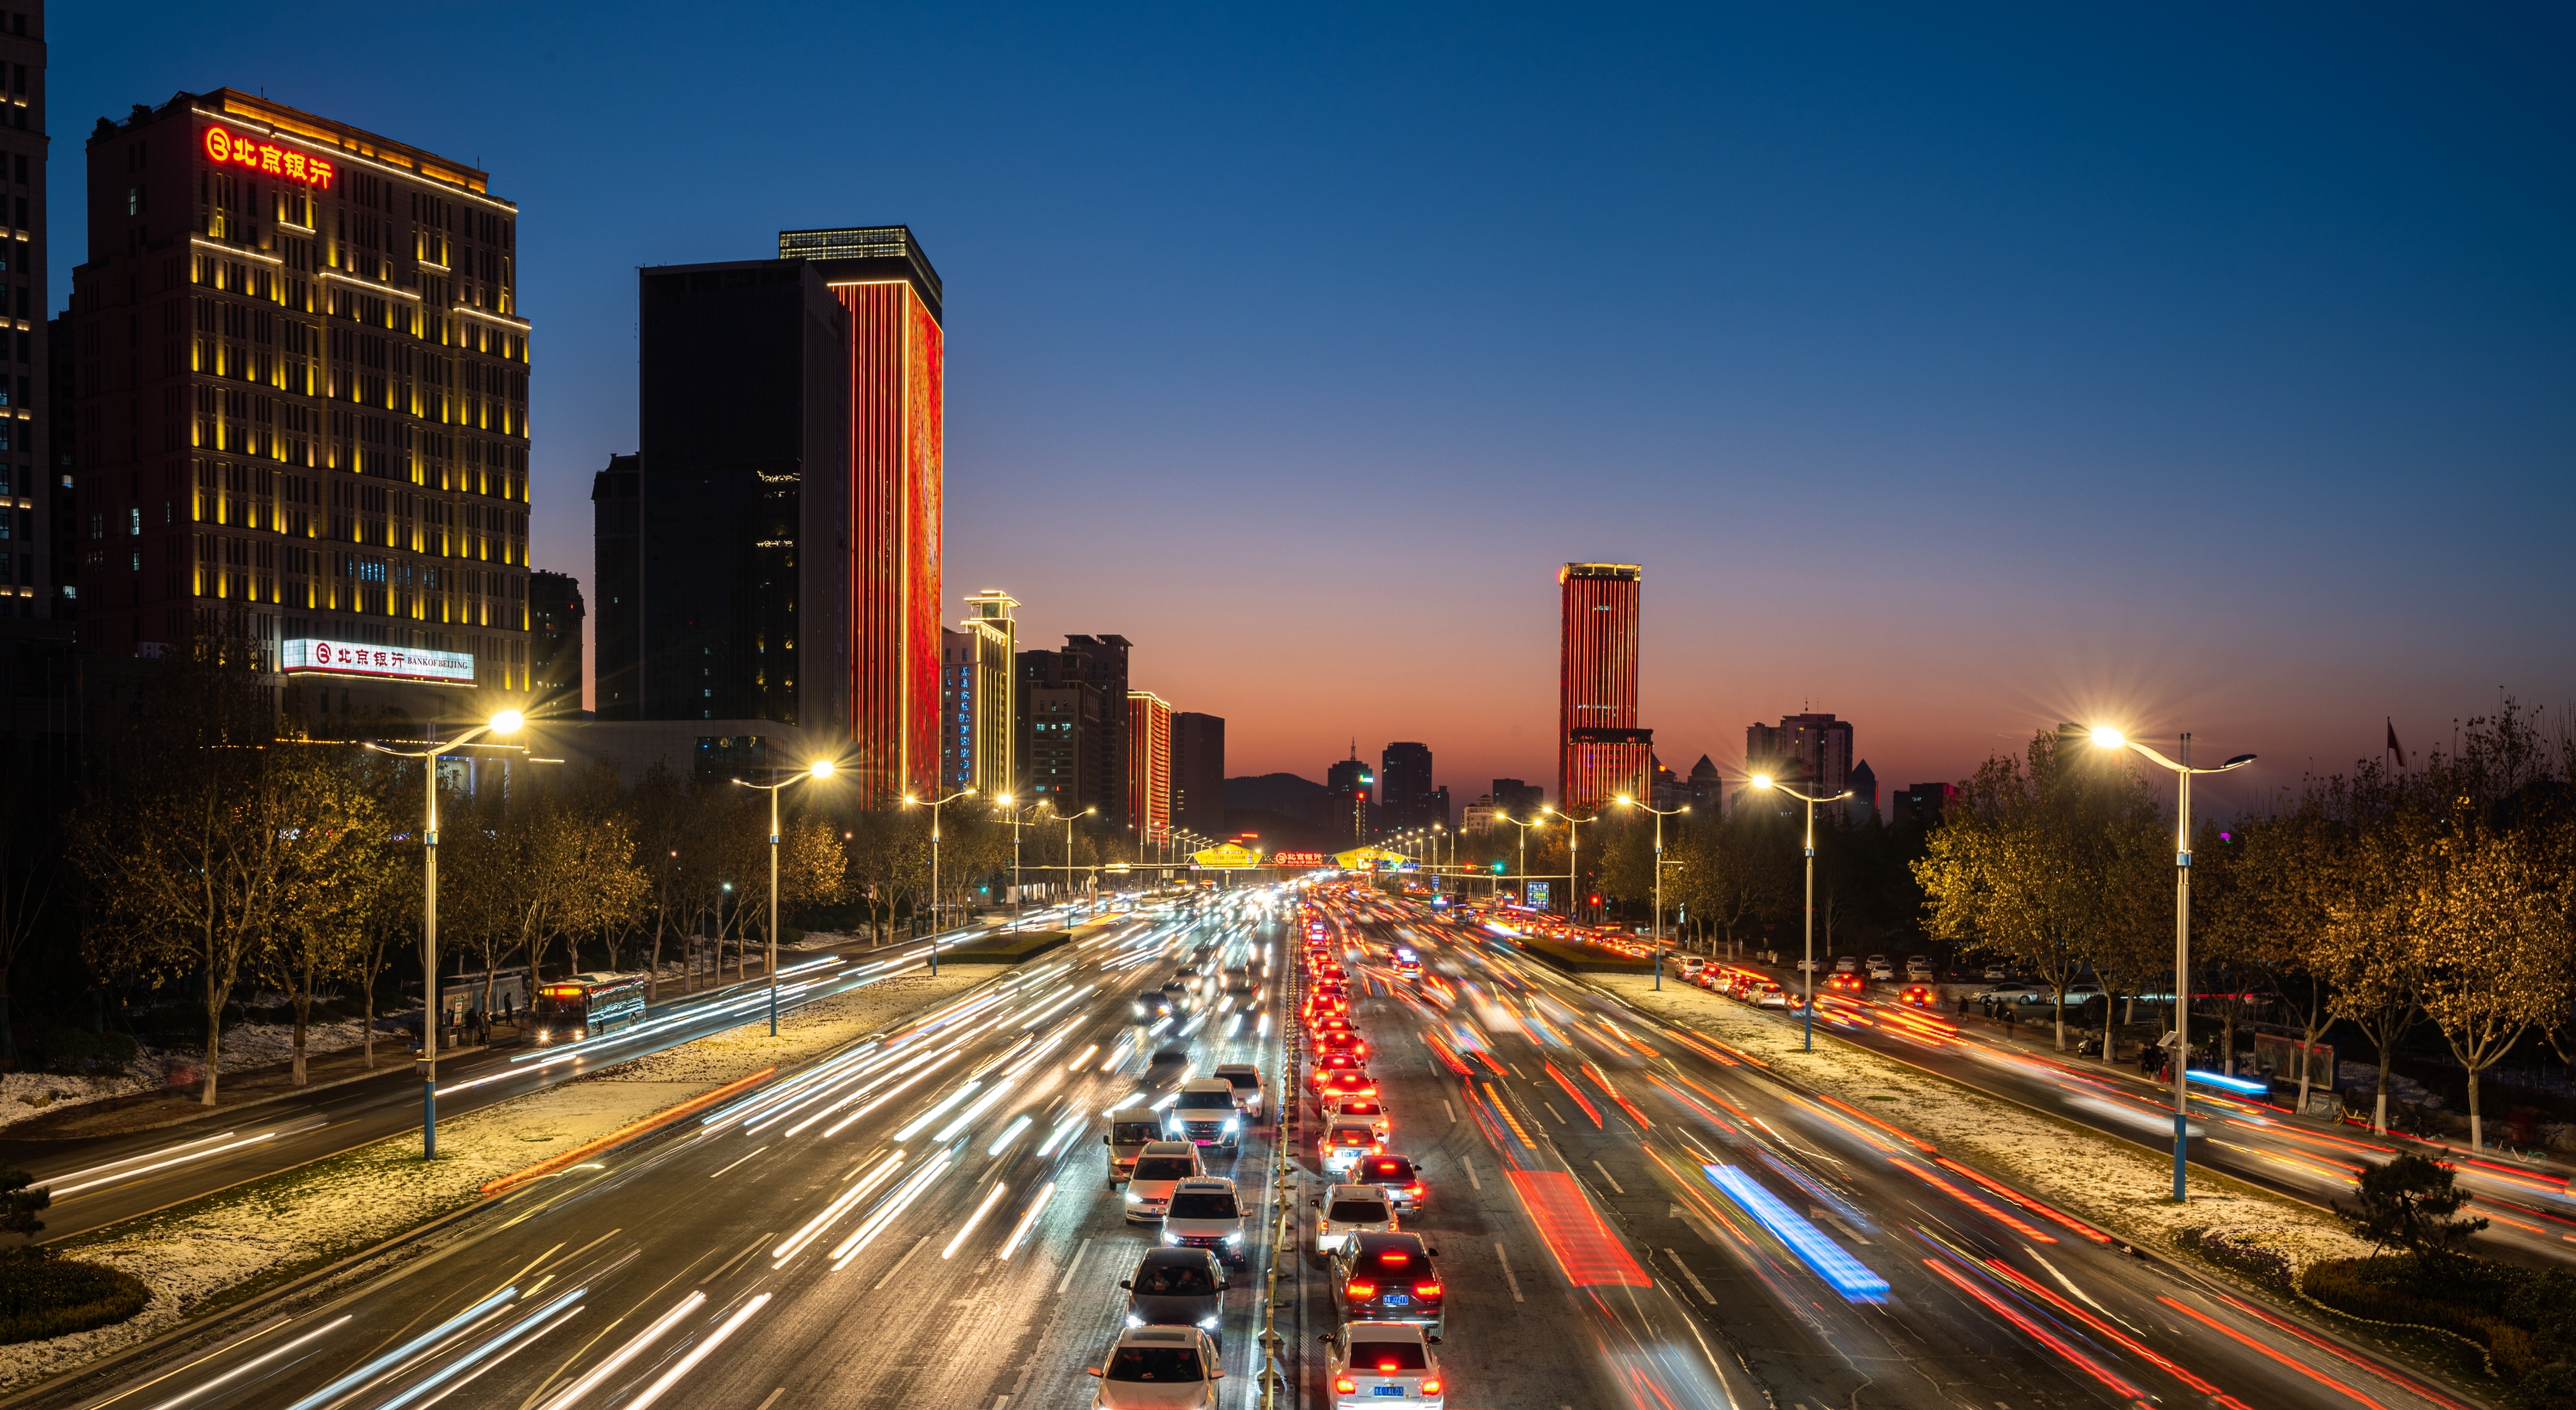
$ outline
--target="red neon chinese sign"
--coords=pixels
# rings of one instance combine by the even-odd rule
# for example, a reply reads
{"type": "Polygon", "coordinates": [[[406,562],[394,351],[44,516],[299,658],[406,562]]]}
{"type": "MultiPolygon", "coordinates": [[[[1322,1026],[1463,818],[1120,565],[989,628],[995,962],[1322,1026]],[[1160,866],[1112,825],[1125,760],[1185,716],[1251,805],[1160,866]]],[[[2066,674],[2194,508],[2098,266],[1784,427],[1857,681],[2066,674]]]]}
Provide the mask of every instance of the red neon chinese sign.
{"type": "Polygon", "coordinates": [[[231,165],[301,183],[328,191],[336,174],[332,161],[232,134],[218,125],[206,129],[203,146],[209,158],[218,164],[231,165]]]}

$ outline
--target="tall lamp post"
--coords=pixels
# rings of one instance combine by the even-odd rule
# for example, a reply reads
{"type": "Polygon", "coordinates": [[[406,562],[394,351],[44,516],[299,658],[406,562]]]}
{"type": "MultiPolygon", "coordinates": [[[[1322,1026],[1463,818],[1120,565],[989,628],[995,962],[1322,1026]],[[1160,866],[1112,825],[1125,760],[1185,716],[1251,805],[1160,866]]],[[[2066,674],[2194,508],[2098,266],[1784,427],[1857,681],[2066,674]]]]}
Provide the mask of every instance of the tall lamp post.
{"type": "Polygon", "coordinates": [[[1560,817],[1567,823],[1569,832],[1568,912],[1569,922],[1579,920],[1577,897],[1579,893],[1579,825],[1601,821],[1598,814],[1590,818],[1578,819],[1556,810],[1550,804],[1541,806],[1542,813],[1560,817]]]}
{"type": "Polygon", "coordinates": [[[769,794],[770,818],[768,835],[769,853],[769,919],[767,941],[768,1013],[770,1037],[777,1034],[779,1010],[778,956],[779,896],[778,869],[781,838],[779,815],[779,794],[784,788],[805,780],[830,778],[835,767],[831,759],[816,760],[806,769],[767,785],[757,785],[740,778],[733,780],[739,785],[757,789],[769,794]]]}
{"type": "Polygon", "coordinates": [[[1007,811],[1006,820],[1013,829],[1013,919],[1010,928],[1015,932],[1021,928],[1024,884],[1021,879],[1021,830],[1036,813],[1052,808],[1051,802],[1043,799],[1023,810],[1014,810],[1014,795],[1007,793],[995,796],[994,802],[1007,811]]]}
{"type": "Polygon", "coordinates": [[[437,938],[437,855],[439,822],[436,759],[472,742],[485,733],[514,734],[524,725],[524,715],[516,710],[504,710],[453,739],[416,751],[395,750],[372,742],[365,746],[380,753],[423,760],[425,795],[423,952],[424,972],[424,1017],[420,1067],[422,1082],[424,1160],[435,1158],[436,1118],[436,1062],[439,1040],[439,1008],[437,938]]]}
{"type": "Polygon", "coordinates": [[[1506,813],[1495,814],[1497,820],[1513,825],[1519,830],[1518,839],[1519,849],[1518,880],[1521,886],[1521,904],[1527,907],[1526,836],[1528,830],[1545,827],[1543,821],[1522,822],[1511,817],[1506,813]]]}
{"type": "Polygon", "coordinates": [[[1811,797],[1786,786],[1767,774],[1755,774],[1750,781],[1756,788],[1777,790],[1802,801],[1806,806],[1804,855],[1805,859],[1804,959],[1803,980],[1805,1017],[1804,1022],[1804,1048],[1812,1053],[1814,965],[1813,944],[1814,908],[1814,864],[1815,856],[1814,809],[1817,804],[1844,800],[1853,795],[1848,789],[1826,798],[1811,797]]]}
{"type": "MultiPolygon", "coordinates": [[[[938,972],[937,944],[940,920],[939,855],[941,836],[939,810],[947,802],[971,795],[977,790],[970,786],[949,795],[931,800],[927,805],[931,808],[932,825],[931,840],[933,872],[930,896],[932,909],[929,958],[931,974],[935,977],[938,972]]],[[[906,794],[903,801],[907,806],[918,805],[920,801],[906,794]]]]}
{"type": "MultiPolygon", "coordinates": [[[[1073,829],[1081,818],[1095,815],[1098,810],[1096,805],[1084,808],[1080,814],[1066,814],[1060,818],[1067,830],[1064,870],[1069,894],[1072,887],[1074,866],[1072,860],[1073,829]]],[[[1068,904],[1067,914],[1068,930],[1071,925],[1071,916],[1068,904]]]]}
{"type": "Polygon", "coordinates": [[[2181,760],[2174,760],[2110,727],[2096,727],[2090,734],[2095,745],[2109,749],[2126,748],[2177,775],[2179,789],[2176,861],[2175,1046],[2173,1077],[2174,1140],[2173,1149],[2173,1200],[2178,1204],[2186,1202],[2187,1094],[2188,1070],[2189,921],[2191,845],[2191,783],[2193,776],[2222,773],[2250,764],[2257,757],[2251,753],[2235,756],[2215,768],[2194,768],[2189,763],[2193,738],[2187,731],[2179,737],[2181,760]]]}
{"type": "Polygon", "coordinates": [[[1654,988],[1660,989],[1662,951],[1661,926],[1662,913],[1661,900],[1664,849],[1661,835],[1661,819],[1666,816],[1676,816],[1689,812],[1688,804],[1669,810],[1654,809],[1651,805],[1638,803],[1632,795],[1621,794],[1616,800],[1623,806],[1642,809],[1655,816],[1654,847],[1654,912],[1652,935],[1655,964],[1654,988]]]}

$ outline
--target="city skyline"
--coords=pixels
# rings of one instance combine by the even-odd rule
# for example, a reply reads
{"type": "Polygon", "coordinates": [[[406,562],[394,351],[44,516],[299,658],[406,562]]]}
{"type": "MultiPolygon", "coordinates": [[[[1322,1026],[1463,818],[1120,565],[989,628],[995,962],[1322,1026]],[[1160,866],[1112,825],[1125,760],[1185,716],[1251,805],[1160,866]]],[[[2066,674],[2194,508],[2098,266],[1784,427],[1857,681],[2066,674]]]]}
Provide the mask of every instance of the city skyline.
{"type": "MultiPolygon", "coordinates": [[[[538,92],[426,111],[358,75],[281,64],[256,38],[67,9],[53,16],[54,250],[84,248],[76,142],[92,120],[224,81],[502,172],[530,214],[521,271],[546,373],[532,384],[533,565],[593,583],[586,488],[609,454],[634,450],[632,268],[739,256],[775,232],[846,216],[911,222],[958,284],[947,477],[976,530],[948,541],[948,581],[1006,581],[1029,598],[1028,640],[1113,620],[1138,641],[1182,642],[1155,688],[1230,720],[1230,774],[1305,770],[1348,738],[1427,739],[1457,779],[1548,776],[1549,565],[1596,556],[1655,568],[1659,609],[1642,624],[1641,714],[1668,759],[1733,757],[1741,724],[1810,706],[1861,722],[1882,780],[1950,779],[2058,721],[2116,717],[2139,733],[2263,752],[2265,765],[2212,794],[2243,799],[2377,750],[2384,724],[2429,743],[2506,692],[2546,706],[2576,693],[2570,619],[2536,555],[2494,552],[2452,486],[2546,526],[2566,524],[2570,297],[2542,232],[2566,227],[2566,193],[2513,176],[2566,165],[2568,98],[2544,81],[2565,37],[2537,17],[2470,16],[2429,35],[2392,20],[2357,22],[2324,54],[2290,17],[2257,18],[2217,51],[2190,13],[2116,36],[2098,22],[1884,19],[1869,35],[1794,17],[1519,30],[1454,53],[1436,20],[1376,20],[1370,60],[1328,42],[1326,26],[1202,18],[1149,35],[1037,19],[967,37],[919,16],[871,38],[919,59],[886,97],[880,141],[843,154],[805,117],[792,71],[732,115],[644,145],[606,118],[628,76],[686,62],[722,86],[781,58],[739,41],[560,9],[523,17],[538,92]],[[1344,627],[1386,596],[1431,600],[1476,666],[1379,694],[1320,673],[1284,686],[1265,668],[1283,652],[1329,660],[1344,627]],[[1489,294],[1520,246],[1499,234],[1530,211],[1587,236],[1585,259],[1651,299],[1578,298],[1519,328],[1489,294]],[[1302,608],[1264,641],[1206,636],[1197,606],[1149,590],[1163,573],[1302,608]],[[1310,261],[1281,214],[1313,202],[1384,213],[1359,276],[1310,261]],[[1392,482],[1451,504],[1438,536],[1334,524],[1342,500],[1392,482]],[[1050,230],[1111,212],[1161,278],[1108,282],[1050,230]],[[634,191],[721,160],[752,198],[627,221],[634,191]],[[1366,574],[1272,567],[1233,550],[1264,532],[1327,537],[1366,574]],[[1564,54],[1583,56],[1561,83],[1608,100],[1553,131],[1519,110],[1564,54]],[[1668,118],[1634,160],[1598,167],[1581,155],[1638,115],[1625,93],[1664,95],[1668,118]],[[1312,83],[1188,81],[1256,45],[1312,83]],[[1112,544],[1139,517],[1163,552],[1027,556],[1030,543],[1112,544]],[[1321,358],[1355,308],[1376,314],[1389,345],[1321,358]],[[1329,406],[1334,452],[1262,405],[1329,406]],[[1026,143],[1037,114],[1074,103],[1093,130],[1026,143]],[[828,159],[840,176],[828,196],[783,178],[828,159]],[[964,100],[980,118],[945,132],[916,115],[964,100]]],[[[819,16],[797,65],[821,62],[841,21],[819,16]]],[[[398,37],[398,18],[353,19],[353,42],[398,37]]]]}

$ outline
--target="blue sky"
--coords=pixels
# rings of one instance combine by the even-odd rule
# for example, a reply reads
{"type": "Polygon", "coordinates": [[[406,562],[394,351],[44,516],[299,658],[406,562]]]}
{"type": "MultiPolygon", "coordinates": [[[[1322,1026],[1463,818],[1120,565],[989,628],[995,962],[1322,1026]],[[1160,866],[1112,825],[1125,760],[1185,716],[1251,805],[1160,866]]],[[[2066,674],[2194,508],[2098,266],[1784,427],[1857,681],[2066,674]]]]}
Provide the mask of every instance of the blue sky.
{"type": "Polygon", "coordinates": [[[633,267],[768,254],[780,227],[906,221],[947,281],[949,597],[1001,585],[1024,600],[1024,638],[1118,630],[1137,642],[1137,682],[1230,720],[1230,771],[1320,770],[1349,741],[1426,740],[1462,798],[1496,774],[1551,775],[1557,563],[1581,558],[1646,565],[1645,709],[1668,763],[1740,755],[1744,724],[1810,705],[1849,717],[1883,783],[1950,777],[2056,719],[2106,717],[2267,755],[2259,787],[2375,748],[2384,715],[2427,743],[2504,690],[2553,706],[2576,698],[2576,604],[2564,569],[2576,518],[2576,95],[2569,11],[2536,7],[2183,7],[2120,13],[1953,7],[936,9],[462,4],[299,18],[162,6],[52,6],[57,308],[79,249],[80,146],[95,116],[228,82],[483,166],[522,209],[522,303],[535,324],[536,562],[589,577],[589,474],[634,441],[633,267]]]}

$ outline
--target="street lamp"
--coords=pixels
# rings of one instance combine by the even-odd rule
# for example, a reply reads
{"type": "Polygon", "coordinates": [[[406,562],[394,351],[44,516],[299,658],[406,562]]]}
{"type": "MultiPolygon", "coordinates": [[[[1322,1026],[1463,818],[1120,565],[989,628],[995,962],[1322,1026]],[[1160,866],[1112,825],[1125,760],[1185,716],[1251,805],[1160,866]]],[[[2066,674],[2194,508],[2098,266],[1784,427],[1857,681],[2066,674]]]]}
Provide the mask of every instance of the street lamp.
{"type": "Polygon", "coordinates": [[[1036,812],[1052,808],[1051,800],[1041,800],[1022,811],[1012,811],[1015,801],[1012,794],[1005,793],[995,796],[994,802],[1006,811],[1009,824],[1013,827],[1014,853],[1013,904],[1014,912],[1011,928],[1015,933],[1021,928],[1024,885],[1021,878],[1021,829],[1036,812]]]}
{"type": "Polygon", "coordinates": [[[1522,822],[1511,817],[1506,813],[1497,812],[1495,816],[1497,820],[1510,824],[1520,830],[1518,835],[1519,853],[1518,880],[1521,886],[1520,904],[1527,907],[1526,832],[1534,828],[1544,828],[1544,821],[1522,822]]]}
{"type": "Polygon", "coordinates": [[[504,710],[453,739],[418,751],[395,750],[373,742],[365,746],[380,753],[423,760],[425,793],[423,954],[424,960],[424,1017],[421,1056],[424,1159],[435,1159],[436,1115],[436,1058],[438,1047],[439,1003],[437,945],[437,854],[438,838],[437,759],[488,732],[503,735],[516,734],[526,721],[519,710],[504,710]]]}
{"type": "Polygon", "coordinates": [[[2250,753],[2232,757],[2216,768],[2194,768],[2189,763],[2193,738],[2187,731],[2179,736],[2181,760],[2176,761],[2108,726],[2091,730],[2092,743],[2105,749],[2127,748],[2178,776],[2175,998],[2173,1198],[2177,1204],[2187,1202],[2185,1179],[2187,1135],[2189,920],[2191,845],[2191,780],[2195,774],[2218,774],[2246,766],[2257,757],[2250,753]]]}
{"type": "Polygon", "coordinates": [[[1663,845],[1661,837],[1661,819],[1666,816],[1676,816],[1689,812],[1688,804],[1669,810],[1661,810],[1637,802],[1632,796],[1623,794],[1616,799],[1621,805],[1643,809],[1655,816],[1654,851],[1654,916],[1652,924],[1652,935],[1655,964],[1654,988],[1660,990],[1662,948],[1661,937],[1661,890],[1663,866],[1663,845]]]}
{"type": "Polygon", "coordinates": [[[1576,895],[1579,891],[1579,826],[1586,823],[1596,823],[1601,820],[1598,814],[1590,818],[1578,819],[1556,810],[1550,805],[1543,804],[1540,812],[1563,818],[1569,828],[1569,872],[1567,876],[1568,886],[1568,914],[1570,922],[1578,920],[1576,895]]]}
{"type": "Polygon", "coordinates": [[[1812,1052],[1814,1007],[1813,994],[1815,968],[1813,951],[1815,842],[1814,833],[1814,808],[1816,804],[1843,800],[1853,796],[1849,788],[1826,798],[1811,797],[1786,786],[1767,774],[1754,774],[1751,779],[1752,786],[1761,789],[1776,789],[1806,804],[1805,842],[1804,983],[1805,1004],[1804,1039],[1805,1050],[1812,1052]]]}
{"type": "Polygon", "coordinates": [[[809,768],[767,785],[754,785],[739,777],[734,780],[737,784],[767,792],[770,804],[769,847],[769,887],[770,913],[767,938],[768,1010],[770,1037],[777,1035],[779,994],[777,953],[779,914],[778,862],[781,839],[778,810],[780,791],[800,781],[829,778],[836,767],[830,759],[816,760],[809,768]]]}
{"type": "MultiPolygon", "coordinates": [[[[1072,857],[1073,829],[1080,818],[1095,815],[1098,811],[1096,805],[1087,807],[1079,814],[1065,814],[1060,819],[1067,828],[1067,839],[1065,851],[1066,861],[1063,866],[1068,894],[1071,890],[1073,866],[1072,857]]],[[[1071,918],[1068,908],[1067,920],[1069,930],[1071,918]]]]}
{"type": "MultiPolygon", "coordinates": [[[[935,799],[928,804],[932,811],[931,843],[933,872],[930,896],[932,909],[929,958],[932,977],[937,975],[937,944],[940,919],[939,848],[941,837],[939,810],[947,802],[974,794],[975,788],[967,787],[945,797],[935,799]]],[[[918,801],[908,794],[902,799],[906,806],[917,805],[918,801]]]]}

